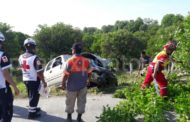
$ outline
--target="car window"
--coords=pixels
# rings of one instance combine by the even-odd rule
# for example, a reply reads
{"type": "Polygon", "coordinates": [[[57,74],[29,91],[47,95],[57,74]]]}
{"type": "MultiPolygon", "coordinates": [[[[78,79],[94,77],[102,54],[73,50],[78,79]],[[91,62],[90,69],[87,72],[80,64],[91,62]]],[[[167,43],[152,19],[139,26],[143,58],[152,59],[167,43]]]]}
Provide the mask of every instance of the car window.
{"type": "Polygon", "coordinates": [[[72,55],[65,55],[63,56],[64,58],[65,63],[71,56],[72,55]]]}
{"type": "Polygon", "coordinates": [[[52,66],[53,61],[51,61],[47,64],[46,71],[47,71],[51,69],[51,64],[52,66]]]}
{"type": "Polygon", "coordinates": [[[55,59],[55,62],[54,62],[52,67],[54,67],[58,66],[62,64],[62,59],[63,58],[59,57],[55,59]]]}
{"type": "Polygon", "coordinates": [[[91,67],[97,67],[97,65],[94,60],[91,59],[90,61],[91,67]]]}

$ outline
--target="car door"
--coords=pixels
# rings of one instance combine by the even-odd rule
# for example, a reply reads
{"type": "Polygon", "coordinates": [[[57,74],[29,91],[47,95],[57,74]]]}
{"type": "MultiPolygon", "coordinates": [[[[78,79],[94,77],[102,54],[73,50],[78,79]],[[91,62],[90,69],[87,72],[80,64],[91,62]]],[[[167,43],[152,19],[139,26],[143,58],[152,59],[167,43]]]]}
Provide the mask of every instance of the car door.
{"type": "Polygon", "coordinates": [[[60,85],[62,81],[63,73],[63,56],[60,56],[56,58],[55,59],[52,64],[52,67],[50,71],[51,83],[53,85],[60,85]]]}
{"type": "Polygon", "coordinates": [[[49,61],[45,68],[44,72],[44,76],[46,83],[47,81],[48,86],[51,85],[52,81],[51,74],[52,76],[52,65],[54,61],[54,59],[50,61],[49,61]]]}

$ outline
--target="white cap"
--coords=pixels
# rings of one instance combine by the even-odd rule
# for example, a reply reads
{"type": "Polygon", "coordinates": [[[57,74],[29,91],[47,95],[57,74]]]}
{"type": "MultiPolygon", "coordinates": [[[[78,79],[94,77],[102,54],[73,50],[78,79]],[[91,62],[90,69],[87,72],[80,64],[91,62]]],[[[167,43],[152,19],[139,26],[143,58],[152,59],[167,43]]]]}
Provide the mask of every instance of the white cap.
{"type": "Polygon", "coordinates": [[[31,44],[36,45],[36,41],[35,40],[31,38],[27,38],[24,42],[24,46],[27,44],[31,44]]]}

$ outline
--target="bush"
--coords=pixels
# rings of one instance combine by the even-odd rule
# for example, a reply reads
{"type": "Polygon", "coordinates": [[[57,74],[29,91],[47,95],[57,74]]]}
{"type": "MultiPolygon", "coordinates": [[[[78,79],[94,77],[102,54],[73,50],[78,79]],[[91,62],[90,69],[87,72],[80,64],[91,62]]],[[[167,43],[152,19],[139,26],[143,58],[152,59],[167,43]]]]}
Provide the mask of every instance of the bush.
{"type": "Polygon", "coordinates": [[[112,122],[128,122],[132,121],[140,115],[143,115],[144,119],[145,122],[165,122],[169,121],[168,112],[173,112],[180,115],[179,116],[178,121],[183,122],[188,121],[190,118],[190,85],[188,84],[170,82],[168,88],[169,92],[169,96],[164,99],[163,98],[156,95],[155,89],[153,86],[148,89],[146,89],[142,91],[140,89],[140,82],[136,82],[121,90],[117,90],[114,95],[114,97],[124,98],[124,101],[120,102],[116,107],[112,108],[108,107],[110,106],[105,107],[103,112],[98,118],[98,122],[105,122],[105,120],[112,122]]]}
{"type": "Polygon", "coordinates": [[[18,84],[17,82],[17,86],[20,91],[20,93],[19,97],[25,98],[26,96],[27,98],[27,92],[25,84],[23,82],[19,82],[18,84]]]}

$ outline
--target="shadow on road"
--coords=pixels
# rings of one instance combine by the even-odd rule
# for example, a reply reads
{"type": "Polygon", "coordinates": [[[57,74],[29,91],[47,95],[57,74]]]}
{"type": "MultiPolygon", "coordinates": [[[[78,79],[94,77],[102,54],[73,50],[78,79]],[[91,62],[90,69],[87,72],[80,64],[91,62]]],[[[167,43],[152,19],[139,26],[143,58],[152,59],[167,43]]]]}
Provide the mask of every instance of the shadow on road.
{"type": "MultiPolygon", "coordinates": [[[[41,111],[41,117],[34,120],[41,122],[67,122],[66,119],[59,117],[51,115],[50,115],[44,111],[41,111]]],[[[20,118],[28,120],[27,118],[28,112],[27,108],[22,107],[18,106],[14,106],[14,113],[13,117],[16,118],[20,118]]],[[[75,122],[74,120],[73,122],[75,122]]]]}

